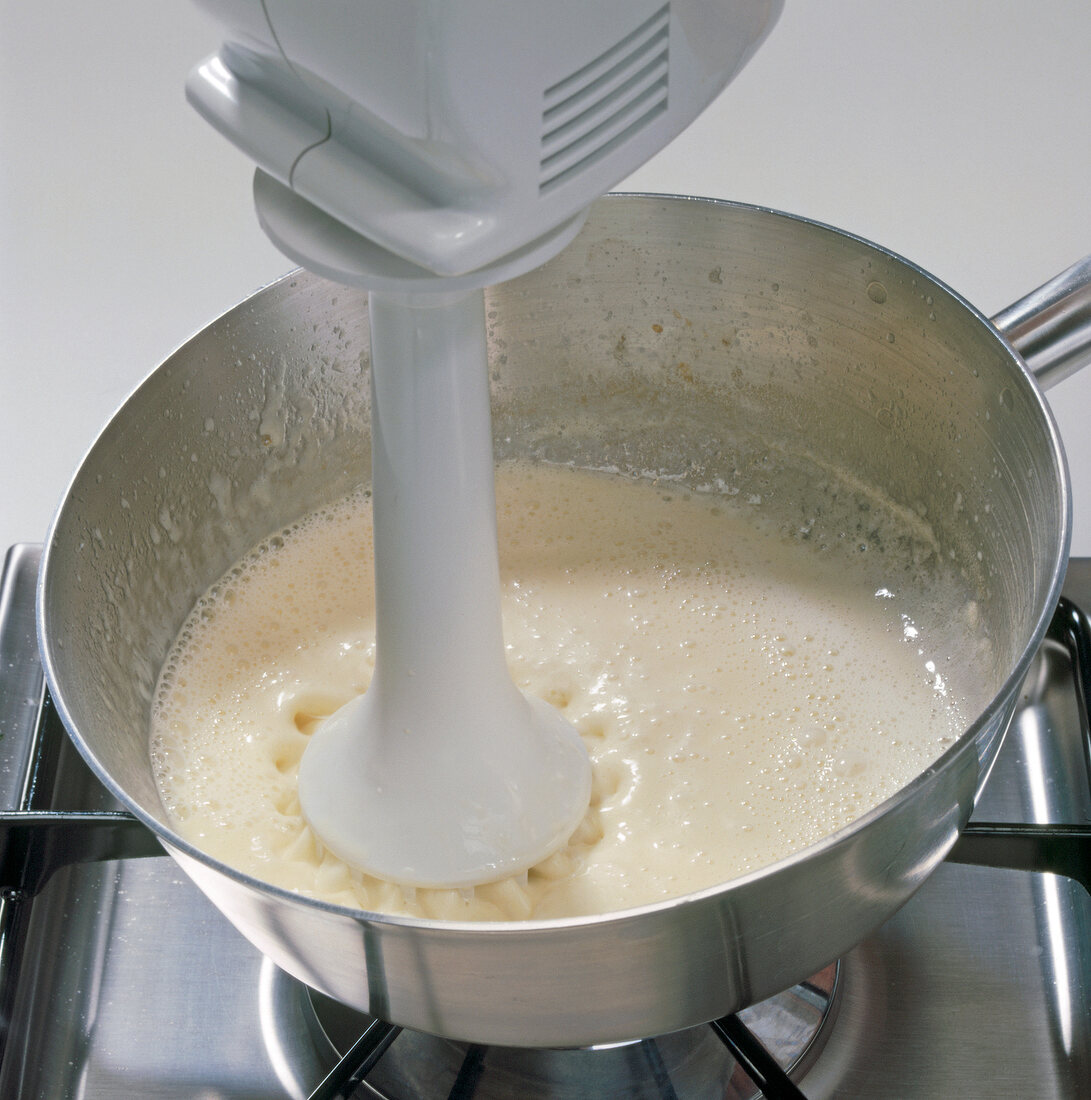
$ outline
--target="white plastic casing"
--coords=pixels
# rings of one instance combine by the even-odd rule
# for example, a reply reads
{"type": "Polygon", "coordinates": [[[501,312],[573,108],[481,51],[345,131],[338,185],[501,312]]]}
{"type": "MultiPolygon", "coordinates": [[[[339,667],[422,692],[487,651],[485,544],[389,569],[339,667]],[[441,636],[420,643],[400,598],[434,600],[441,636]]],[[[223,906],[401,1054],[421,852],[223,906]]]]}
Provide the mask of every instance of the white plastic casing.
{"type": "Polygon", "coordinates": [[[521,252],[523,271],[547,258],[535,244],[559,237],[554,252],[576,231],[587,206],[669,142],[690,123],[740,69],[771,28],[782,4],[777,0],[432,0],[197,0],[228,32],[222,49],[193,70],[186,93],[203,116],[259,164],[259,208],[269,206],[268,229],[296,252],[316,251],[311,266],[319,270],[341,227],[348,230],[341,253],[364,241],[360,275],[326,271],[368,286],[367,268],[396,276],[415,267],[443,276],[464,275],[521,252]]]}

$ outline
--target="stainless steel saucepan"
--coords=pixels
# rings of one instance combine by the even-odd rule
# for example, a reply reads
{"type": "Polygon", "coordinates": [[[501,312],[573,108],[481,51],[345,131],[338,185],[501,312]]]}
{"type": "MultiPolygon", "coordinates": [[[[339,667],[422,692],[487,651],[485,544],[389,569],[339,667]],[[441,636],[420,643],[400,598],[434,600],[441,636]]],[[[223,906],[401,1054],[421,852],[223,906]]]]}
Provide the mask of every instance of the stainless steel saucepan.
{"type": "MultiPolygon", "coordinates": [[[[665,1033],[719,1016],[792,985],[845,952],[903,905],[942,859],[965,823],[1009,721],[1018,689],[1059,594],[1069,539],[1069,490],[1061,446],[1038,384],[998,329],[950,290],[913,265],[852,235],[771,211],[706,200],[630,195],[599,202],[577,241],[545,267],[487,294],[497,452],[729,482],[785,510],[822,519],[821,498],[841,470],[926,524],[974,594],[995,658],[982,672],[982,713],[936,764],[864,818],[798,855],[727,885],[634,910],[591,918],[480,925],[430,922],[349,911],[270,888],[205,856],[173,831],[160,804],[148,759],[149,701],[164,654],[198,595],[259,539],[368,478],[367,314],[365,296],[299,272],[263,290],[199,333],[145,379],[93,444],[58,511],[43,559],[38,608],[42,654],[53,695],[76,745],[105,785],[159,836],[174,857],[242,933],[288,972],[340,1000],[399,1024],[468,1041],[529,1046],[580,1045],[665,1033]],[[795,483],[814,499],[793,502],[777,470],[787,461],[816,473],[795,483]]],[[[999,319],[1054,372],[1075,367],[1087,353],[1088,299],[1068,297],[1082,270],[999,319]],[[1071,334],[1081,308],[1084,334],[1071,334]]]]}

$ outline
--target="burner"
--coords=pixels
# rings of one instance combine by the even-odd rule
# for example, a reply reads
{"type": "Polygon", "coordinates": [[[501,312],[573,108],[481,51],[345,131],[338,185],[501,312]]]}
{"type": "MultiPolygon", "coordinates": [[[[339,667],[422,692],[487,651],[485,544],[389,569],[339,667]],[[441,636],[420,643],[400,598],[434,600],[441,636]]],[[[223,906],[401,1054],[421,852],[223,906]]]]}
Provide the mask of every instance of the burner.
{"type": "MultiPolygon", "coordinates": [[[[418,1032],[402,1031],[366,1078],[360,1095],[383,1100],[429,1100],[433,1098],[504,1100],[517,1096],[526,1100],[623,1100],[750,1100],[761,1095],[711,1026],[699,1026],[662,1037],[584,1049],[525,1049],[481,1046],[456,1042],[418,1032]]],[[[820,1050],[827,1025],[836,1014],[839,968],[835,963],[805,982],[739,1013],[739,1018],[784,1069],[800,1077],[820,1050]]],[[[311,1021],[316,1041],[332,1060],[350,1051],[372,1019],[301,985],[304,1016],[311,1021]]]]}

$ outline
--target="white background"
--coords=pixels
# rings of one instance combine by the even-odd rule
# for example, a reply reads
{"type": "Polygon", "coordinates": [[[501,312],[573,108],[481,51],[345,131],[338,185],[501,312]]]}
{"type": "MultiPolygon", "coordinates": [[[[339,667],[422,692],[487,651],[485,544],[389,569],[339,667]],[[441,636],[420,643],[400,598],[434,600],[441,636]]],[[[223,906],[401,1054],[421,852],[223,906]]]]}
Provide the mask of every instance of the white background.
{"type": "MultiPolygon", "coordinates": [[[[71,473],[104,422],[138,381],[193,331],[291,266],[262,236],[250,207],[251,166],[186,107],[182,86],[189,67],[219,46],[215,28],[183,0],[0,0],[0,550],[15,541],[41,541],[71,473]]],[[[627,182],[626,189],[680,192],[749,201],[817,218],[876,241],[916,261],[990,315],[1091,250],[1091,4],[1086,0],[903,0],[789,0],[781,22],[741,76],[689,131],[627,182]]],[[[1091,556],[1091,369],[1050,391],[1073,468],[1076,553],[1091,556]]]]}

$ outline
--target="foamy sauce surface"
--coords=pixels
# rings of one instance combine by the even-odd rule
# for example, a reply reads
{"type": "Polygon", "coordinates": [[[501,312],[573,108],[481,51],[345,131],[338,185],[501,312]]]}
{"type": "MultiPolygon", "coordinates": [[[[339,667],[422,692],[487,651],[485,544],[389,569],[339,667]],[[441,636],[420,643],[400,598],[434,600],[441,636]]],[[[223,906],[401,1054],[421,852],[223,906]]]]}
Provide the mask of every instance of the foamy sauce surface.
{"type": "MultiPolygon", "coordinates": [[[[824,553],[765,524],[757,510],[714,493],[689,493],[653,482],[552,467],[512,464],[498,470],[497,493],[506,646],[515,683],[563,709],[585,740],[595,769],[591,808],[567,846],[527,874],[471,890],[411,890],[359,874],[322,849],[301,815],[294,784],[300,756],[316,723],[367,687],[375,660],[370,505],[364,492],[317,512],[261,544],[200,599],[165,663],[153,707],[151,758],[164,804],[178,833],[216,858],[268,883],[345,906],[440,919],[527,919],[609,912],[716,885],[797,851],[851,822],[922,772],[966,727],[965,715],[946,669],[947,656],[896,561],[848,569],[844,553],[824,553]]],[[[961,596],[932,592],[929,604],[957,609],[961,596]]]]}

